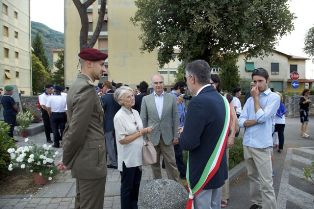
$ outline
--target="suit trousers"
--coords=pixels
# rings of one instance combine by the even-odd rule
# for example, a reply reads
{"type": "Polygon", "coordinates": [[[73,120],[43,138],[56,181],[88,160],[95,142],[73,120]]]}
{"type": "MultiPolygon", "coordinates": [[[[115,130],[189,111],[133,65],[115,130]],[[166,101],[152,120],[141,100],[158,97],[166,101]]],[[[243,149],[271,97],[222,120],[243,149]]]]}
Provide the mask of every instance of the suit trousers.
{"type": "Polygon", "coordinates": [[[142,173],[142,171],[140,167],[129,167],[128,169],[123,161],[123,171],[119,173],[121,173],[121,209],[138,209],[138,202],[139,190],[142,173]]]}
{"type": "MultiPolygon", "coordinates": [[[[226,179],[224,184],[221,190],[222,190],[222,200],[229,200],[230,195],[229,192],[229,175],[228,173],[228,178],[226,179]]],[[[226,148],[226,152],[227,164],[228,170],[229,168],[229,148],[226,148]]]]}
{"type": "Polygon", "coordinates": [[[59,146],[62,139],[63,133],[65,128],[66,120],[66,113],[64,112],[52,112],[51,117],[51,125],[54,137],[54,145],[59,146]]]}
{"type": "Polygon", "coordinates": [[[217,188],[219,189],[214,189],[204,190],[194,197],[194,209],[221,209],[221,188],[217,188]]]}
{"type": "Polygon", "coordinates": [[[42,115],[44,126],[44,127],[46,138],[47,141],[51,141],[51,137],[50,135],[52,132],[50,120],[49,115],[47,111],[41,108],[42,115]]]}
{"type": "Polygon", "coordinates": [[[117,154],[116,150],[115,139],[113,131],[108,131],[110,132],[105,132],[105,140],[106,150],[108,154],[109,158],[110,161],[108,161],[111,165],[116,166],[117,166],[117,154]]]}
{"type": "Polygon", "coordinates": [[[244,150],[244,157],[247,169],[249,179],[250,187],[250,194],[251,202],[258,205],[262,206],[263,209],[277,209],[276,203],[276,199],[273,185],[272,170],[272,164],[271,159],[272,147],[264,148],[254,148],[246,146],[243,146],[244,150]]]}
{"type": "Polygon", "coordinates": [[[157,154],[157,161],[155,164],[151,165],[154,179],[160,179],[162,178],[160,164],[160,156],[162,153],[165,162],[165,166],[168,178],[176,181],[179,182],[179,174],[176,165],[175,157],[174,148],[172,144],[168,145],[165,144],[162,138],[161,138],[158,145],[155,146],[155,147],[157,154]]]}
{"type": "Polygon", "coordinates": [[[179,144],[175,144],[177,145],[174,145],[174,147],[176,163],[180,176],[181,180],[182,179],[186,178],[186,166],[183,161],[183,151],[179,144]]]}
{"type": "Polygon", "coordinates": [[[106,181],[106,177],[98,179],[76,179],[76,190],[75,205],[75,209],[103,209],[104,199],[105,187],[106,181]]]}
{"type": "Polygon", "coordinates": [[[283,149],[284,143],[284,134],[285,124],[275,124],[275,132],[278,132],[279,148],[281,150],[283,149]]]}

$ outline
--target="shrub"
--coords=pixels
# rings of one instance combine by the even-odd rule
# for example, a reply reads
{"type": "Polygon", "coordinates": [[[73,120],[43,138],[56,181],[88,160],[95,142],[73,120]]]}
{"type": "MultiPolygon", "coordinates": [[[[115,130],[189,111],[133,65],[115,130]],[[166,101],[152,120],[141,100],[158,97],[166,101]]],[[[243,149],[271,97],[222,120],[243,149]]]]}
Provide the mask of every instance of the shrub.
{"type": "Polygon", "coordinates": [[[314,184],[314,176],[312,176],[312,175],[314,171],[314,161],[312,161],[311,166],[306,167],[302,170],[304,170],[304,175],[307,180],[311,180],[314,184]]]}
{"type": "Polygon", "coordinates": [[[0,173],[3,173],[7,171],[7,166],[9,165],[10,161],[10,156],[8,152],[7,154],[7,150],[11,147],[16,148],[14,140],[8,134],[9,128],[10,128],[8,124],[2,121],[0,121],[0,173]]]}
{"type": "Polygon", "coordinates": [[[244,160],[243,147],[242,142],[242,138],[236,138],[235,141],[235,143],[233,147],[229,149],[229,170],[231,169],[244,160]]]}
{"type": "Polygon", "coordinates": [[[29,111],[24,111],[26,112],[19,112],[17,115],[17,122],[19,125],[19,130],[22,131],[26,130],[32,122],[34,118],[33,114],[29,111]]]}

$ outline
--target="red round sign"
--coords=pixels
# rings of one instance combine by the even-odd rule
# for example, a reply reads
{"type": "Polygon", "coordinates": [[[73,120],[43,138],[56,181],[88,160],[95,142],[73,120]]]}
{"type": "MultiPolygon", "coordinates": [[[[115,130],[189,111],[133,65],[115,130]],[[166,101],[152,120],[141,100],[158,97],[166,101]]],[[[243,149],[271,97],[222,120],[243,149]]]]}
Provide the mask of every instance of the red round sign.
{"type": "Polygon", "coordinates": [[[295,80],[299,79],[299,74],[295,71],[294,71],[290,73],[290,76],[291,80],[295,80]]]}

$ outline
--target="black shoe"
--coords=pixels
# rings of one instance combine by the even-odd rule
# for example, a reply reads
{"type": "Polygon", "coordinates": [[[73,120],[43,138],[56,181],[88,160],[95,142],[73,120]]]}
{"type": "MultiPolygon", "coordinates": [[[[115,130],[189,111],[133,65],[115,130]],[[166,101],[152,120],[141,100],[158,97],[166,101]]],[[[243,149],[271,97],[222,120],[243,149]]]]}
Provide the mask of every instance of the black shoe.
{"type": "Polygon", "coordinates": [[[54,142],[51,140],[47,140],[47,144],[48,143],[50,144],[54,142]]]}
{"type": "Polygon", "coordinates": [[[107,168],[110,168],[117,169],[117,166],[111,165],[112,164],[108,165],[107,164],[107,168]]]}
{"type": "Polygon", "coordinates": [[[282,150],[278,149],[278,153],[281,153],[281,151],[282,150]]]}
{"type": "Polygon", "coordinates": [[[55,148],[60,148],[60,145],[58,145],[54,144],[54,145],[51,146],[55,148]]]}
{"type": "Polygon", "coordinates": [[[252,204],[254,205],[251,205],[249,209],[261,209],[262,207],[256,204],[252,204]]]}

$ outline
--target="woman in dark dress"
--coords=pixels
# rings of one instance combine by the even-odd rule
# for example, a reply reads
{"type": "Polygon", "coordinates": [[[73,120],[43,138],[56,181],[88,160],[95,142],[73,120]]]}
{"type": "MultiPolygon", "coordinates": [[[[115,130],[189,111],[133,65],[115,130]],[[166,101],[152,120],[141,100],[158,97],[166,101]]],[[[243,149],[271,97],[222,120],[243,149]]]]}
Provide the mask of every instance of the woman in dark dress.
{"type": "Polygon", "coordinates": [[[5,122],[10,125],[10,129],[8,135],[13,138],[13,135],[14,127],[16,124],[16,117],[18,110],[17,104],[16,104],[14,100],[11,96],[13,93],[13,86],[12,86],[9,85],[4,87],[5,92],[1,99],[1,101],[3,108],[3,112],[4,122],[5,122]]]}
{"type": "Polygon", "coordinates": [[[302,93],[302,97],[300,99],[299,104],[300,108],[300,112],[301,130],[301,137],[305,138],[309,138],[309,134],[307,132],[309,118],[308,117],[309,111],[309,107],[311,103],[311,101],[309,97],[310,93],[310,90],[308,89],[304,89],[302,93]]]}

